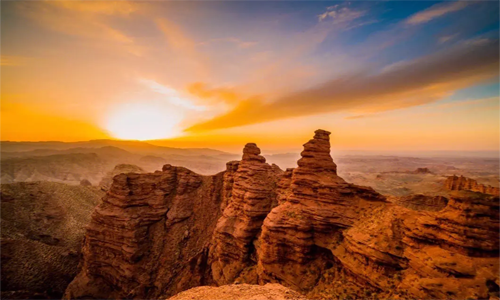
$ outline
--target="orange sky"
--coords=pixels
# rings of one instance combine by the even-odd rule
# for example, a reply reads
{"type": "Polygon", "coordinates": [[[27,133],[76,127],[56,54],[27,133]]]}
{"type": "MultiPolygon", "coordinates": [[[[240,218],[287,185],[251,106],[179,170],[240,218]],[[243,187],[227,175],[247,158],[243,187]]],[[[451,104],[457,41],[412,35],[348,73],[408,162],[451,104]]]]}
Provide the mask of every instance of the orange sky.
{"type": "Polygon", "coordinates": [[[109,138],[153,140],[158,144],[183,147],[208,147],[236,151],[246,142],[256,142],[262,147],[276,151],[298,150],[316,128],[332,130],[333,143],[336,148],[372,150],[499,150],[498,45],[498,6],[494,2],[459,5],[452,3],[422,3],[410,10],[397,4],[327,2],[286,4],[274,3],[128,2],[28,1],[2,3],[1,116],[1,140],[34,141],[50,140],[73,141],[109,138]],[[474,30],[463,21],[477,17],[474,30]]]}

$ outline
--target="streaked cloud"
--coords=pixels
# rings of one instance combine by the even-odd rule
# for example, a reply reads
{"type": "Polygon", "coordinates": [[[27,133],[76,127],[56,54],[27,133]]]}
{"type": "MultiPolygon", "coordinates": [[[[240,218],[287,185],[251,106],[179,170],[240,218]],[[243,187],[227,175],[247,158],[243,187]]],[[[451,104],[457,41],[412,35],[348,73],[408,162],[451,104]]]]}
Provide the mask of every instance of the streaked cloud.
{"type": "Polygon", "coordinates": [[[499,49],[498,40],[491,40],[487,43],[463,43],[446,50],[397,65],[383,72],[373,74],[368,70],[363,73],[342,76],[310,89],[288,95],[273,102],[268,103],[261,101],[244,101],[230,112],[204,123],[198,124],[187,130],[194,131],[199,131],[234,127],[293,117],[340,111],[354,111],[362,114],[410,107],[436,101],[450,95],[456,90],[490,80],[498,77],[499,62],[498,53],[499,49]]]}
{"type": "Polygon", "coordinates": [[[455,1],[451,2],[448,2],[436,4],[425,10],[417,13],[413,15],[406,20],[406,23],[413,25],[425,23],[437,18],[453,12],[458,11],[463,9],[470,4],[470,1],[455,1]]]}
{"type": "Polygon", "coordinates": [[[79,1],[59,1],[52,4],[54,5],[62,7],[68,10],[81,12],[86,13],[98,14],[103,15],[122,15],[126,16],[136,11],[137,9],[133,2],[127,1],[101,1],[97,2],[79,1]]]}
{"type": "Polygon", "coordinates": [[[448,35],[439,37],[438,42],[442,44],[443,43],[449,42],[450,41],[456,38],[459,34],[458,33],[456,34],[448,35]]]}
{"type": "Polygon", "coordinates": [[[213,88],[209,87],[206,83],[200,82],[196,82],[191,84],[187,87],[188,92],[197,97],[204,99],[204,103],[211,103],[222,102],[230,104],[234,104],[240,102],[238,101],[244,100],[243,96],[236,92],[234,88],[224,87],[219,87],[213,88]]]}
{"type": "Polygon", "coordinates": [[[196,105],[191,101],[181,96],[179,92],[174,89],[167,86],[161,84],[153,80],[145,79],[139,79],[139,82],[143,84],[155,92],[166,96],[165,100],[171,104],[186,109],[198,111],[202,111],[206,109],[205,107],[196,105]]]}
{"type": "Polygon", "coordinates": [[[318,14],[318,18],[319,22],[330,20],[336,24],[348,23],[365,15],[365,11],[354,10],[345,6],[335,5],[327,8],[325,12],[319,15],[318,14]]]}
{"type": "Polygon", "coordinates": [[[220,42],[231,43],[237,46],[238,48],[243,49],[249,48],[254,46],[258,44],[257,42],[251,41],[244,41],[240,39],[234,37],[230,37],[228,38],[222,38],[212,39],[208,41],[200,43],[200,45],[206,45],[208,44],[220,42]]]}
{"type": "Polygon", "coordinates": [[[26,64],[29,59],[29,58],[21,56],[1,55],[0,60],[0,65],[3,66],[18,66],[26,64]]]}
{"type": "Polygon", "coordinates": [[[159,18],[155,20],[158,27],[164,35],[165,38],[173,55],[175,55],[175,60],[181,61],[191,68],[196,72],[193,76],[204,77],[209,76],[209,58],[207,57],[197,49],[197,41],[193,38],[180,26],[171,20],[164,18],[159,18]]]}
{"type": "Polygon", "coordinates": [[[30,19],[51,30],[70,35],[77,36],[108,43],[116,43],[122,46],[125,51],[135,55],[141,55],[141,47],[135,44],[133,38],[121,30],[116,28],[107,21],[110,16],[122,18],[126,18],[137,10],[133,2],[125,1],[105,1],[101,2],[79,1],[41,1],[36,3],[28,2],[17,2],[17,7],[21,14],[30,19]]]}

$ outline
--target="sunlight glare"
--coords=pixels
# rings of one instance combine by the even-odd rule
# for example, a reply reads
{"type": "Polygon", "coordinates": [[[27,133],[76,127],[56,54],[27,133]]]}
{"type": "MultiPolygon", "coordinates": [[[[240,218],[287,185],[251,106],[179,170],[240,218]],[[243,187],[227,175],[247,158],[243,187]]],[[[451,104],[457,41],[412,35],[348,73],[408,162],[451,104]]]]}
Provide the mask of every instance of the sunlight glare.
{"type": "Polygon", "coordinates": [[[182,120],[182,116],[180,112],[173,109],[168,109],[154,105],[138,104],[128,104],[114,110],[109,117],[107,121],[106,128],[115,138],[133,140],[148,140],[170,138],[175,136],[178,132],[177,125],[182,120]]]}

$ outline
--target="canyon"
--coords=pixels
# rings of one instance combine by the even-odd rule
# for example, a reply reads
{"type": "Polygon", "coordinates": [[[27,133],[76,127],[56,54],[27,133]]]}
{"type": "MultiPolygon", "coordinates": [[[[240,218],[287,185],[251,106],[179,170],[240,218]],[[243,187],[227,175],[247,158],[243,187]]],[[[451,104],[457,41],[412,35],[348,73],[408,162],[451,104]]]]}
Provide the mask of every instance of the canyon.
{"type": "Polygon", "coordinates": [[[414,196],[404,198],[383,196],[371,188],[349,183],[337,175],[337,166],[330,155],[329,131],[317,130],[313,138],[305,144],[297,168],[282,170],[276,165],[268,164],[256,144],[250,143],[245,146],[241,160],[228,162],[225,171],[212,176],[199,175],[185,168],[168,165],[153,173],[128,173],[115,176],[109,190],[93,213],[84,239],[79,273],[66,289],[64,299],[93,298],[167,298],[196,286],[220,286],[228,284],[255,284],[278,283],[315,299],[343,299],[347,297],[408,298],[478,298],[485,299],[498,297],[499,277],[499,197],[471,191],[449,191],[447,197],[414,196]]]}

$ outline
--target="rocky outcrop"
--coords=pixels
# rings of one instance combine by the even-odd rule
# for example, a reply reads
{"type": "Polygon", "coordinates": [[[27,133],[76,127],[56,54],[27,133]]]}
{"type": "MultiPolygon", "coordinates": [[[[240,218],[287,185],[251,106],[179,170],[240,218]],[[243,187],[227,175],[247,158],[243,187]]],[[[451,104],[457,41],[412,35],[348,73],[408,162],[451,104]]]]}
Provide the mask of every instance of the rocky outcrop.
{"type": "Polygon", "coordinates": [[[120,174],[125,173],[144,173],[145,171],[141,168],[135,165],[129,164],[118,164],[102,178],[98,185],[100,186],[103,191],[106,191],[110,188],[113,181],[113,177],[120,174]]]}
{"type": "Polygon", "coordinates": [[[444,184],[445,188],[449,190],[465,190],[483,193],[493,195],[499,195],[500,189],[496,187],[493,187],[489,185],[480,184],[475,180],[462,176],[459,177],[454,175],[447,178],[444,184]]]}
{"type": "Polygon", "coordinates": [[[81,246],[85,231],[85,226],[89,223],[93,209],[97,205],[104,194],[101,190],[95,187],[87,187],[51,182],[23,182],[1,185],[0,195],[1,201],[1,299],[60,299],[68,285],[78,272],[78,268],[81,246]]]}
{"type": "MultiPolygon", "coordinates": [[[[222,285],[234,283],[279,283],[317,299],[374,298],[415,298],[456,299],[498,297],[499,197],[457,190],[444,197],[417,195],[391,200],[369,188],[348,183],[337,175],[337,167],[330,155],[329,131],[317,130],[313,139],[306,143],[297,167],[284,172],[266,162],[256,144],[246,144],[241,161],[228,162],[226,172],[211,176],[202,176],[183,168],[166,165],[162,171],[146,174],[122,174],[114,177],[113,185],[94,213],[86,235],[83,251],[82,270],[67,289],[65,298],[150,298],[167,297],[197,285],[222,285]]],[[[240,293],[229,286],[230,293],[240,293]]]]}
{"type": "Polygon", "coordinates": [[[89,180],[85,179],[83,179],[80,181],[80,185],[83,186],[92,186],[92,184],[89,180]]]}
{"type": "Polygon", "coordinates": [[[267,284],[262,286],[256,285],[241,284],[237,285],[226,285],[219,287],[202,287],[194,288],[179,294],[173,297],[169,298],[169,300],[190,300],[194,299],[213,300],[273,300],[307,300],[307,298],[294,291],[277,284],[267,284]]]}
{"type": "Polygon", "coordinates": [[[211,250],[211,265],[213,278],[217,284],[221,285],[231,283],[248,267],[255,265],[257,260],[255,243],[260,232],[263,221],[271,209],[277,204],[276,195],[276,184],[282,172],[265,163],[265,158],[260,155],[260,150],[254,143],[249,143],[244,147],[242,160],[237,164],[231,162],[228,166],[229,171],[225,175],[224,191],[229,203],[224,209],[222,216],[218,222],[213,235],[213,246],[211,250]]]}
{"type": "Polygon", "coordinates": [[[84,241],[83,250],[82,270],[68,287],[64,298],[152,298],[165,297],[195,286],[210,284],[210,270],[207,265],[208,245],[220,211],[223,173],[212,176],[201,176],[184,168],[165,165],[162,171],[145,174],[128,173],[115,176],[111,188],[94,212],[84,241]]]}
{"type": "Polygon", "coordinates": [[[448,202],[448,198],[441,196],[433,196],[418,194],[414,195],[399,197],[391,197],[392,202],[404,207],[414,210],[421,211],[421,210],[428,211],[439,211],[443,209],[447,206],[448,202]]]}
{"type": "Polygon", "coordinates": [[[411,173],[415,174],[434,174],[428,169],[430,168],[418,168],[411,173]]]}
{"type": "Polygon", "coordinates": [[[282,182],[281,190],[286,196],[277,207],[270,212],[263,224],[260,243],[258,269],[260,282],[279,282],[298,290],[306,291],[312,289],[325,270],[332,267],[335,262],[331,251],[343,240],[342,231],[349,228],[371,211],[385,203],[385,197],[368,188],[356,186],[346,182],[336,174],[336,167],[330,155],[329,131],[317,130],[314,138],[304,145],[304,150],[301,154],[302,158],[298,161],[298,167],[292,171],[289,188],[285,190],[282,182]]]}

